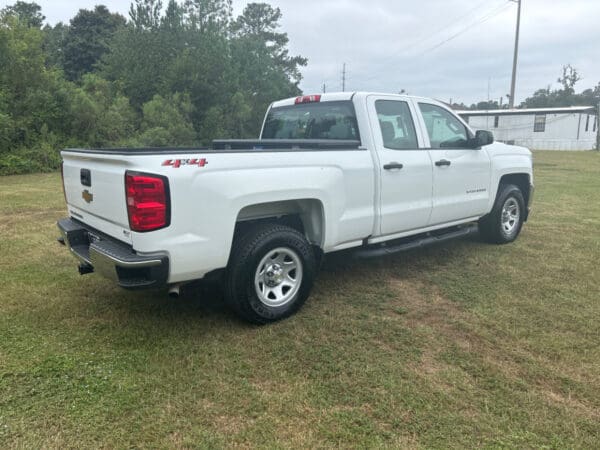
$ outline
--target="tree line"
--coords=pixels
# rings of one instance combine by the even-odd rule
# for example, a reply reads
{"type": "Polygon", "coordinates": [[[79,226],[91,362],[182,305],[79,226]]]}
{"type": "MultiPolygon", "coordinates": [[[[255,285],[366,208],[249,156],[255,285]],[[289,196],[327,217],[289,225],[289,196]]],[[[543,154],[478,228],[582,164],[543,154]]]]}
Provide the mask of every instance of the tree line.
{"type": "Polygon", "coordinates": [[[307,64],[306,58],[289,54],[287,34],[280,31],[281,11],[265,3],[249,3],[239,17],[233,17],[231,0],[171,0],[165,5],[159,0],[133,0],[128,19],[100,4],[91,10],[81,9],[67,24],[45,25],[41,7],[34,3],[18,1],[0,11],[0,174],[54,170],[60,162],[58,151],[65,147],[191,146],[205,144],[218,137],[257,137],[265,109],[273,100],[300,94],[301,67],[307,64]]]}
{"type": "MultiPolygon", "coordinates": [[[[556,80],[560,87],[553,89],[551,85],[537,90],[520,104],[519,108],[542,108],[557,107],[580,106],[597,106],[600,102],[600,81],[595,87],[586,89],[577,94],[575,87],[578,82],[582,80],[581,75],[578,70],[569,64],[563,66],[561,76],[556,80]]],[[[495,100],[481,101],[468,106],[463,103],[453,103],[452,108],[459,110],[488,110],[508,108],[508,102],[504,102],[495,100]]]]}
{"type": "MultiPolygon", "coordinates": [[[[287,33],[280,31],[281,11],[265,3],[249,3],[238,17],[233,17],[231,0],[170,0],[165,4],[160,0],[133,0],[127,18],[101,5],[89,10],[82,9],[67,23],[47,25],[41,7],[35,3],[19,1],[0,10],[0,175],[53,170],[60,164],[59,149],[67,147],[95,147],[186,146],[205,145],[215,138],[257,137],[265,109],[274,100],[300,94],[301,68],[307,64],[306,58],[289,54],[287,33]]],[[[581,77],[576,68],[566,65],[558,81],[561,87],[539,89],[522,103],[520,107],[546,107],[597,104],[600,100],[600,84],[576,94],[575,87],[581,77]]],[[[455,109],[491,109],[506,107],[495,100],[470,105],[454,104],[455,109]]]]}

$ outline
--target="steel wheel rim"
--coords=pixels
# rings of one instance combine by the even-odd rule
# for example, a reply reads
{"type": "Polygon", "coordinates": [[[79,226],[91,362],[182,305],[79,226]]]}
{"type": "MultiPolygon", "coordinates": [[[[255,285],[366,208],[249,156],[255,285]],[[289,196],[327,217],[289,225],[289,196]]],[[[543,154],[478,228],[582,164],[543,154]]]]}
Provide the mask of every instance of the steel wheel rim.
{"type": "Polygon", "coordinates": [[[512,235],[516,230],[518,226],[520,219],[520,208],[518,203],[515,198],[511,197],[505,203],[502,210],[502,219],[501,219],[503,231],[508,235],[512,235]]]}
{"type": "Polygon", "coordinates": [[[283,306],[292,301],[299,290],[302,282],[303,274],[303,268],[301,260],[297,253],[289,248],[281,247],[269,251],[262,259],[258,265],[255,274],[255,290],[259,300],[268,307],[278,307],[283,306]]]}

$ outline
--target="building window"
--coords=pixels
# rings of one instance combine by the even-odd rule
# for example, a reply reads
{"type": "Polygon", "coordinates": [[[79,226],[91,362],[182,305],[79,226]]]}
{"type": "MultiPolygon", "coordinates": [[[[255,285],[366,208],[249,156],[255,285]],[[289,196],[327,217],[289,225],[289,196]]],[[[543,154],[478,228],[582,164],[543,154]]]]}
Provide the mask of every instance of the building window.
{"type": "Polygon", "coordinates": [[[499,115],[495,115],[494,120],[494,128],[498,128],[499,124],[499,115]]]}
{"type": "Polygon", "coordinates": [[[534,132],[545,132],[546,120],[546,114],[537,114],[535,115],[534,128],[534,132]]]}
{"type": "Polygon", "coordinates": [[[590,131],[589,130],[590,115],[588,114],[586,117],[585,133],[586,132],[590,131]]]}
{"type": "Polygon", "coordinates": [[[594,119],[593,128],[593,132],[596,132],[598,124],[598,116],[595,116],[594,119]]]}

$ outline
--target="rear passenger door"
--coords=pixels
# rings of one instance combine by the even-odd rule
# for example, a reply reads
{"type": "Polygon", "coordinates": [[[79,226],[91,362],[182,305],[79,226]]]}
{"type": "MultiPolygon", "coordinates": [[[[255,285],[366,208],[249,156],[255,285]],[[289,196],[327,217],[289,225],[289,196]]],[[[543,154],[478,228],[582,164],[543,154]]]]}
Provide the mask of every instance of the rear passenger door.
{"type": "Polygon", "coordinates": [[[414,118],[415,114],[414,107],[408,99],[404,100],[396,96],[369,96],[368,101],[369,118],[378,158],[379,168],[380,197],[379,201],[380,213],[380,231],[382,236],[390,235],[425,227],[428,223],[432,208],[432,163],[428,151],[423,149],[422,137],[418,134],[414,118]]]}
{"type": "Polygon", "coordinates": [[[419,118],[424,136],[429,142],[427,144],[433,165],[433,208],[429,225],[434,226],[464,219],[479,217],[485,214],[489,203],[491,175],[491,164],[488,152],[484,148],[473,149],[468,146],[468,141],[472,136],[471,132],[453,112],[438,104],[415,100],[415,106],[421,114],[419,118]]]}

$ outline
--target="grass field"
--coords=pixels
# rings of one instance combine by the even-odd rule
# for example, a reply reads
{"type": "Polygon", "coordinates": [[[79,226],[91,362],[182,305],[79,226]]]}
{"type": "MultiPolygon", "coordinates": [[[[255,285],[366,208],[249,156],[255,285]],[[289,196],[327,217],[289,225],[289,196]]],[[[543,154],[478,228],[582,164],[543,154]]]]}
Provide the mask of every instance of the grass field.
{"type": "Polygon", "coordinates": [[[66,215],[58,174],[0,177],[0,447],[40,448],[211,447],[426,447],[599,448],[600,428],[600,153],[539,152],[535,154],[536,192],[533,215],[516,244],[500,247],[483,244],[476,238],[378,260],[357,263],[345,255],[329,258],[304,309],[289,321],[262,328],[241,323],[222,306],[217,290],[199,286],[177,301],[168,300],[164,292],[127,293],[95,275],[79,277],[74,259],[56,241],[55,220],[66,215]]]}

